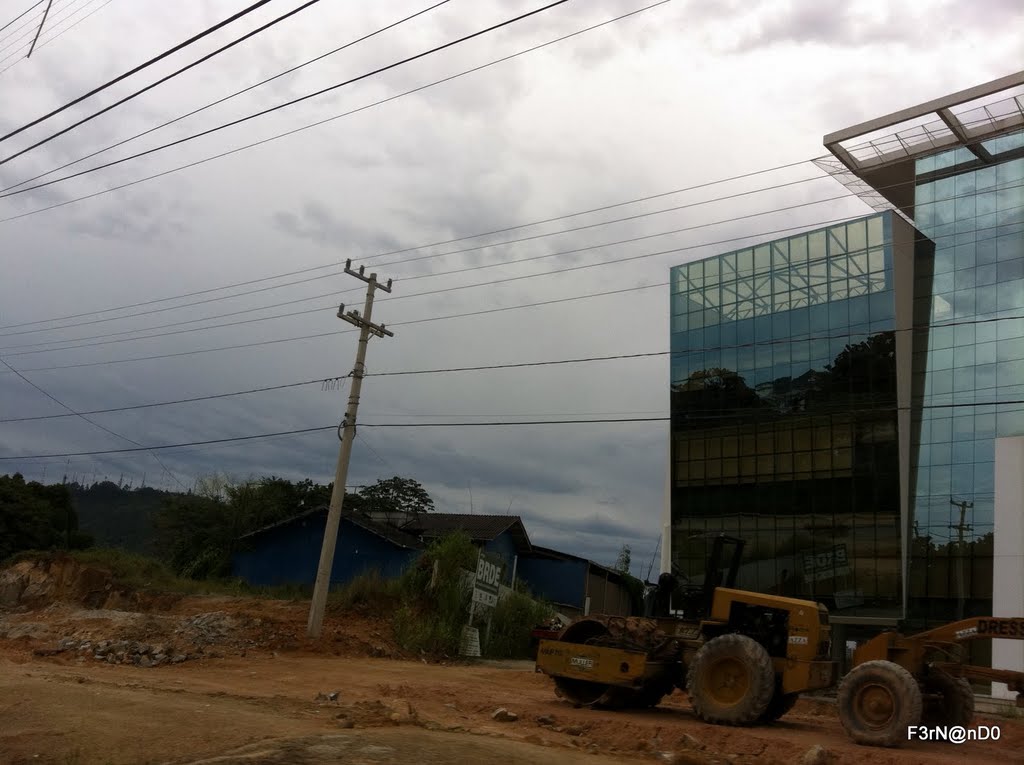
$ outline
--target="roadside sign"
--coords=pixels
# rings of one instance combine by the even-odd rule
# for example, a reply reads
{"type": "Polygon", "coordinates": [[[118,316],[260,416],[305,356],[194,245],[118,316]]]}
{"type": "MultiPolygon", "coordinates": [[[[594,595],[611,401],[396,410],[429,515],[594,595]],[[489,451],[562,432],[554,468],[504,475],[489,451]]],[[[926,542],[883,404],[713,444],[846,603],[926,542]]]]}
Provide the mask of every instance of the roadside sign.
{"type": "Polygon", "coordinates": [[[472,599],[473,603],[489,607],[493,607],[497,605],[500,584],[504,565],[502,559],[496,556],[481,552],[478,561],[472,599]]]}

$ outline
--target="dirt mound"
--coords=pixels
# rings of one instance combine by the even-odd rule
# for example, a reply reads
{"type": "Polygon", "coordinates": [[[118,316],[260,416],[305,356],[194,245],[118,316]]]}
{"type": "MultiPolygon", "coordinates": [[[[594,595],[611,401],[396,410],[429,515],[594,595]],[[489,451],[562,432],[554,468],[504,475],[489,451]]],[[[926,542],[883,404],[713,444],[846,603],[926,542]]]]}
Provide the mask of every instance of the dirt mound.
{"type": "Polygon", "coordinates": [[[96,567],[84,566],[69,557],[57,557],[22,561],[0,572],[0,608],[38,608],[56,601],[69,601],[95,608],[105,603],[113,595],[114,586],[110,572],[96,567]]]}

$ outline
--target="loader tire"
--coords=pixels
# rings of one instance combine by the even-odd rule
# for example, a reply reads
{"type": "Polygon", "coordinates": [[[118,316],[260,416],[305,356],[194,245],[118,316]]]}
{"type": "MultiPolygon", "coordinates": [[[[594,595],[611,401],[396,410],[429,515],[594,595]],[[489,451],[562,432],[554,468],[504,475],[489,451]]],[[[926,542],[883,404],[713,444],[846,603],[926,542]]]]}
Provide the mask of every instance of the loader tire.
{"type": "Polygon", "coordinates": [[[973,720],[975,708],[975,697],[969,681],[964,678],[956,678],[942,672],[932,672],[925,681],[925,691],[930,694],[937,694],[939,698],[931,699],[925,704],[923,714],[923,724],[935,726],[969,726],[973,720]]]}
{"type": "Polygon", "coordinates": [[[919,725],[922,717],[922,695],[916,679],[903,667],[887,660],[874,660],[857,666],[846,675],[838,688],[838,705],[840,722],[852,740],[861,745],[894,747],[907,740],[908,727],[919,725]]]}
{"type": "Polygon", "coordinates": [[[781,689],[781,683],[777,683],[772,698],[765,711],[759,719],[759,722],[766,723],[773,722],[779,719],[792,710],[799,698],[800,693],[783,693],[781,689]]]}
{"type": "Polygon", "coordinates": [[[687,692],[695,712],[700,719],[713,724],[736,725],[749,725],[758,721],[765,713],[772,699],[776,685],[772,661],[765,648],[751,638],[738,634],[728,634],[711,639],[699,649],[687,673],[687,692]]]}

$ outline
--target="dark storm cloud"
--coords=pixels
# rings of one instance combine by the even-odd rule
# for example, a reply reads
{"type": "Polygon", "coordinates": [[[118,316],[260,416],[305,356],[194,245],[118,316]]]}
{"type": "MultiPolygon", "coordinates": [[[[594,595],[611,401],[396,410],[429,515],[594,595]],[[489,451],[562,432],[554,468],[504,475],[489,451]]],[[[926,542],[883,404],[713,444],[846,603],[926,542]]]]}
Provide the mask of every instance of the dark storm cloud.
{"type": "MultiPolygon", "coordinates": [[[[1012,25],[982,29],[963,5],[910,6],[906,13],[965,29],[952,51],[940,50],[919,24],[891,25],[907,42],[892,43],[885,29],[863,43],[881,46],[852,65],[841,53],[809,62],[778,41],[819,39],[849,51],[871,26],[844,7],[830,20],[812,4],[677,3],[260,148],[0,227],[0,249],[13,279],[0,280],[0,325],[138,302],[215,287],[560,215],[818,154],[824,131],[875,115],[881,93],[896,108],[912,103],[925,78],[944,79],[956,65],[959,88],[1003,74],[1012,25]],[[729,31],[744,45],[759,47],[757,59],[705,44],[704,28],[729,31]],[[915,66],[894,80],[888,53],[909,51],[915,66]],[[768,75],[737,97],[736,83],[752,65],[768,75]]],[[[660,527],[667,440],[665,423],[504,428],[359,429],[349,484],[400,474],[421,481],[442,509],[469,512],[469,482],[476,511],[522,513],[533,541],[611,564],[623,542],[633,545],[634,573],[648,564],[660,527]]],[[[130,358],[331,332],[329,337],[156,360],[33,374],[32,379],[76,408],[99,408],[232,391],[348,372],[356,336],[342,333],[328,298],[272,311],[325,306],[306,316],[120,344],[20,357],[24,367],[130,358]]],[[[464,366],[666,349],[668,342],[667,290],[658,289],[457,320],[396,326],[396,338],[370,345],[370,371],[464,366]]],[[[667,409],[668,364],[660,360],[473,374],[367,378],[360,411],[361,422],[423,421],[424,415],[604,413],[667,409]]],[[[427,5],[322,3],[274,31],[0,169],[2,183],[13,183],[228,94],[427,5]]],[[[546,239],[505,246],[494,236],[478,251],[380,269],[396,279],[394,296],[710,241],[861,212],[858,202],[814,208],[515,266],[516,259],[628,238],[841,193],[839,187],[817,182],[806,187],[546,239]],[[496,262],[495,269],[404,284],[401,277],[496,262]]],[[[566,6],[495,35],[250,124],[36,194],[0,201],[0,218],[142,177],[375,101],[628,11],[642,3],[596,1],[566,6]]],[[[118,3],[3,75],[1,124],[38,115],[220,19],[216,3],[155,4],[142,14],[118,3]]],[[[279,103],[526,10],[528,1],[450,5],[146,139],[139,149],[279,103]]],[[[310,387],[98,416],[95,420],[143,444],[165,444],[336,424],[347,394],[310,387]]],[[[724,249],[712,244],[669,256],[381,304],[376,319],[394,323],[666,281],[669,266],[724,249]]],[[[187,485],[205,473],[331,480],[338,447],[333,429],[321,433],[156,452],[187,485]]],[[[0,346],[134,329],[365,286],[338,274],[320,281],[135,319],[0,340],[0,346]]],[[[121,448],[125,443],[74,417],[33,423],[0,423],[0,455],[121,448]]],[[[37,478],[63,469],[172,485],[152,455],[136,453],[24,462],[37,478]]],[[[0,373],[0,418],[56,410],[41,394],[0,373]]],[[[515,238],[673,204],[668,199],[511,233],[515,238]]],[[[709,188],[678,198],[681,203],[727,192],[709,188]]],[[[1014,5],[988,3],[978,17],[1006,12],[1014,5]]],[[[102,105],[135,87],[126,83],[95,102],[102,105]]],[[[450,248],[391,256],[390,261],[450,248]]]]}

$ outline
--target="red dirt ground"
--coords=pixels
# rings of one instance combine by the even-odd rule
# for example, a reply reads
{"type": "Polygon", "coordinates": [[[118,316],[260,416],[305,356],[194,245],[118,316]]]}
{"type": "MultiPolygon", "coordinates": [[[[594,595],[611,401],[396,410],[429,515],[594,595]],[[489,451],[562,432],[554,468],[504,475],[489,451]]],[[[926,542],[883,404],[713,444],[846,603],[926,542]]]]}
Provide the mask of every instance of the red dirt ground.
{"type": "Polygon", "coordinates": [[[709,726],[695,719],[683,694],[676,692],[654,710],[622,713],[575,708],[554,695],[552,683],[525,662],[432,662],[402,654],[393,643],[386,620],[363,614],[329,614],[323,640],[314,644],[304,638],[307,604],[249,598],[134,596],[136,611],[82,607],[81,602],[21,605],[0,615],[0,763],[160,763],[479,762],[485,760],[559,765],[577,762],[665,762],[689,765],[768,763],[799,765],[814,746],[825,748],[818,762],[872,765],[1024,762],[1024,720],[979,717],[976,723],[1001,726],[1001,740],[969,743],[914,742],[895,750],[858,747],[848,740],[829,701],[805,698],[777,724],[751,728],[709,726]],[[94,659],[93,649],[55,652],[62,637],[76,644],[107,639],[163,644],[189,658],[148,668],[94,659]],[[500,706],[519,716],[515,722],[496,722],[490,716],[500,706]]]}

